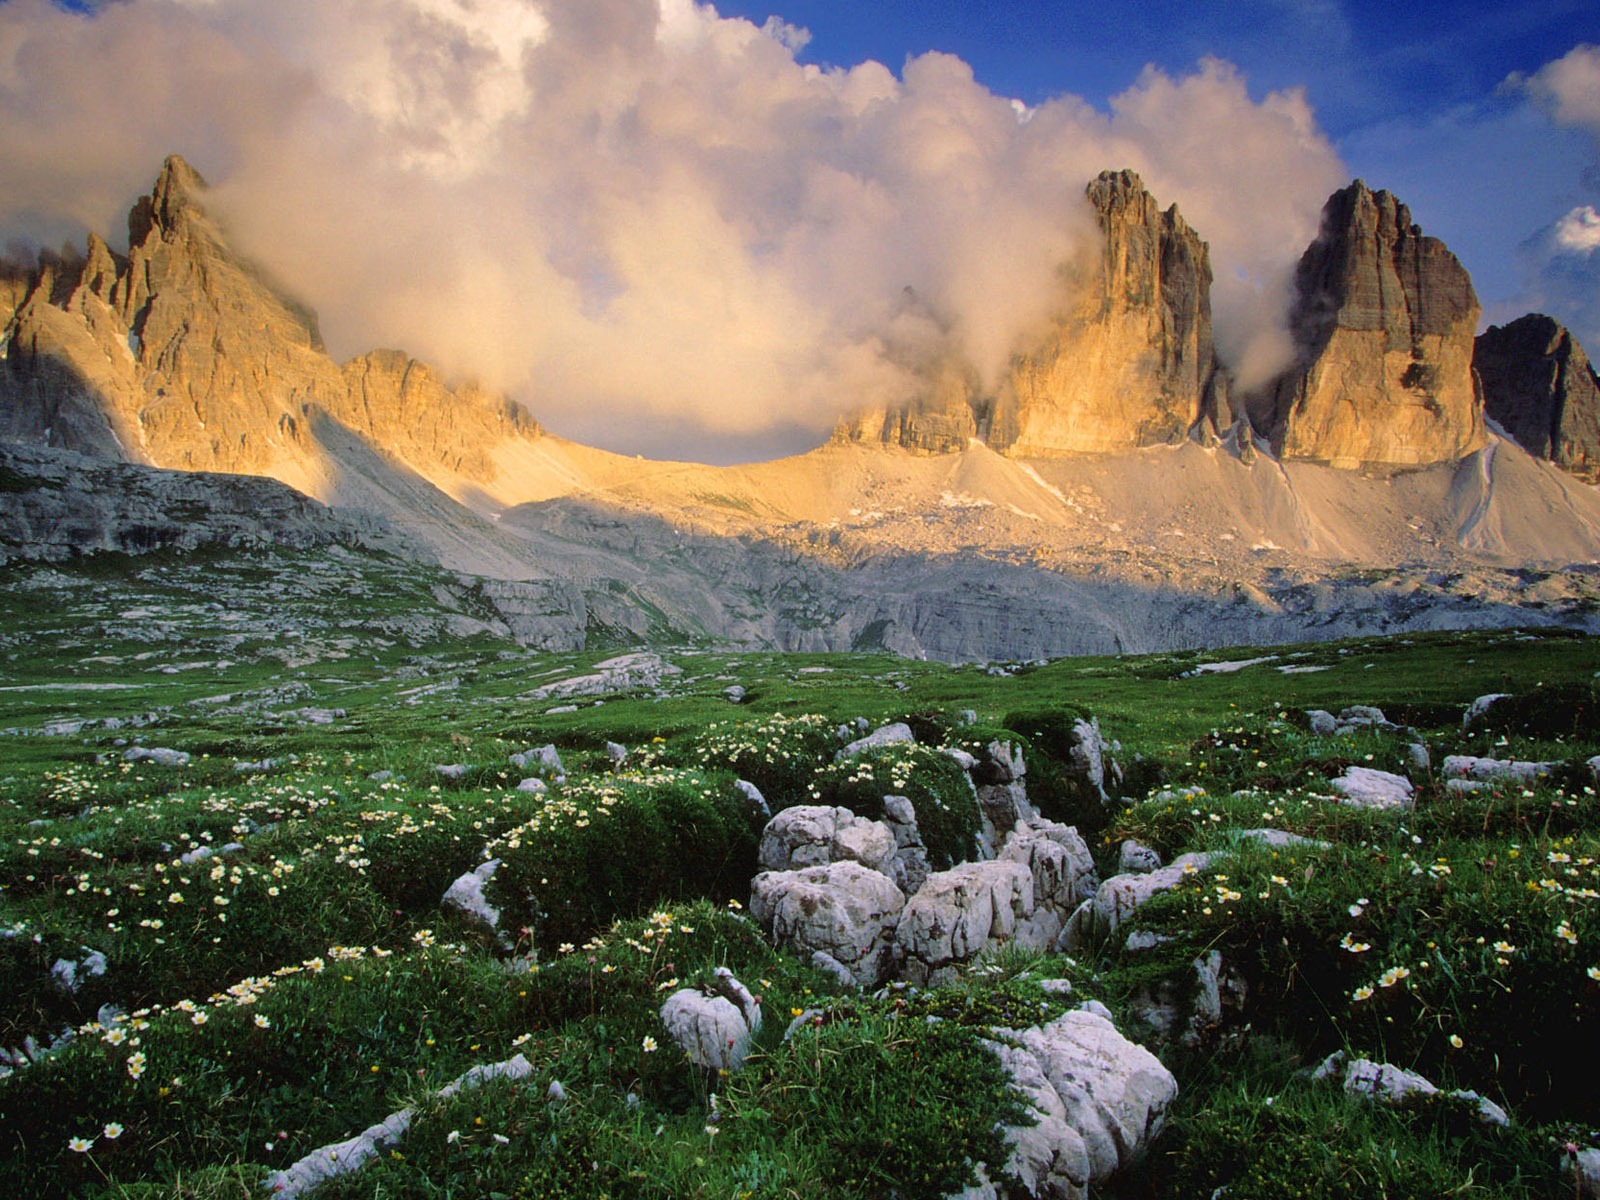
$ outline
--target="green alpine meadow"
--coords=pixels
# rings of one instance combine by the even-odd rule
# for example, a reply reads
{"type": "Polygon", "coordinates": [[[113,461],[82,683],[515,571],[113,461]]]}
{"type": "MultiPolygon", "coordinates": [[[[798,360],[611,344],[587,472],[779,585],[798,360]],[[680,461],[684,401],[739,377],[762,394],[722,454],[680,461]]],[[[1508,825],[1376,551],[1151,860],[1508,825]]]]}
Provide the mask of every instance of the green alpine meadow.
{"type": "Polygon", "coordinates": [[[875,655],[736,653],[704,645],[543,654],[491,636],[448,636],[426,571],[382,556],[239,552],[9,566],[0,647],[0,1048],[0,1191],[49,1197],[930,1197],[1026,1194],[1021,1147],[1061,1122],[1002,1054],[1071,1021],[1112,1024],[1145,1073],[1171,1074],[1102,1176],[1043,1168],[1057,1196],[1571,1196],[1600,1141],[1600,815],[1596,815],[1600,653],[1586,636],[1557,630],[1419,634],[1310,645],[954,666],[875,655]],[[850,810],[854,829],[887,828],[897,796],[915,808],[928,890],[983,858],[996,761],[1010,762],[1037,821],[1074,827],[1087,854],[1081,904],[1046,945],[988,917],[980,938],[937,961],[910,939],[863,983],[762,909],[766,829],[786,812],[850,810]],[[674,1034],[668,1001],[744,994],[737,1056],[674,1034]],[[1403,803],[1360,803],[1349,779],[1399,781],[1403,803]],[[1100,760],[1088,770],[1083,730],[1098,728],[1100,760]]]}

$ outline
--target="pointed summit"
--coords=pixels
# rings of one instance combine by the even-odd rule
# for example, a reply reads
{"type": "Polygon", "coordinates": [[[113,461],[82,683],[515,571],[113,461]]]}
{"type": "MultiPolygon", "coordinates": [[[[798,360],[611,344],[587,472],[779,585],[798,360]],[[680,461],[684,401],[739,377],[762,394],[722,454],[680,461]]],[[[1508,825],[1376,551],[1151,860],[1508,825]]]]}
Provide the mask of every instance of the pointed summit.
{"type": "Polygon", "coordinates": [[[1257,399],[1252,411],[1280,454],[1351,467],[1366,464],[1400,466],[1457,460],[1485,443],[1482,399],[1472,369],[1473,337],[1480,308],[1468,271],[1440,240],[1422,235],[1407,206],[1386,190],[1373,191],[1359,178],[1330,197],[1323,210],[1320,231],[1299,262],[1290,326],[1299,363],[1257,399]]]}
{"type": "Polygon", "coordinates": [[[139,199],[129,216],[129,247],[141,246],[155,231],[168,236],[188,232],[184,227],[191,223],[185,219],[202,208],[197,198],[208,190],[208,185],[202,176],[180,156],[172,155],[167,158],[150,194],[139,199]]]}
{"type": "Polygon", "coordinates": [[[1212,279],[1208,247],[1173,206],[1163,210],[1134,171],[1102,171],[1084,190],[1102,233],[1097,248],[1068,271],[1071,302],[1046,340],[1014,359],[1010,380],[996,404],[989,445],[1018,456],[1114,451],[1181,440],[1201,421],[1208,419],[1220,430],[1228,425],[1213,345],[1209,291],[1212,279]]]}
{"type": "Polygon", "coordinates": [[[984,395],[972,366],[951,355],[930,359],[918,368],[925,387],[909,402],[841,422],[836,440],[887,444],[935,454],[959,450],[974,436],[1001,453],[1022,457],[1122,451],[1140,446],[1178,442],[1204,422],[1218,435],[1231,424],[1224,377],[1214,354],[1209,291],[1212,279],[1208,247],[1173,206],[1163,210],[1134,171],[1102,171],[1083,191],[1100,232],[1073,261],[1061,264],[1060,308],[1044,336],[1019,348],[996,394],[984,395]]]}

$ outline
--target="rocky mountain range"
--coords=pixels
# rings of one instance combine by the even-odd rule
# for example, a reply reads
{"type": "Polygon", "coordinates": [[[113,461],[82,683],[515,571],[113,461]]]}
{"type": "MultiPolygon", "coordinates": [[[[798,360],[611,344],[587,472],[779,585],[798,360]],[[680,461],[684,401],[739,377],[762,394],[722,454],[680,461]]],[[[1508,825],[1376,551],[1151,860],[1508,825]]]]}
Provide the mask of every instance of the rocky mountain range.
{"type": "Polygon", "coordinates": [[[206,208],[204,180],[176,157],[130,214],[126,256],[92,236],[81,259],[51,256],[0,277],[0,442],[14,444],[0,491],[0,554],[35,557],[141,545],[135,526],[167,530],[143,541],[178,546],[298,535],[288,490],[246,504],[273,519],[240,533],[241,487],[180,471],[264,475],[337,511],[303,518],[322,537],[415,555],[475,579],[512,629],[539,646],[580,646],[587,640],[716,639],[788,649],[876,648],[959,660],[1307,639],[1370,631],[1532,623],[1600,626],[1599,392],[1581,347],[1549,318],[1529,317],[1473,340],[1480,309],[1468,274],[1441,243],[1420,233],[1403,203],[1358,181],[1329,199],[1320,233],[1299,264],[1291,326],[1298,357],[1279,380],[1238,395],[1212,341],[1208,247],[1174,207],[1163,210],[1133,172],[1104,172],[1085,191],[1101,236],[1092,253],[1062,266],[1062,306],[1040,339],[1018,346],[1004,380],[990,391],[955,351],[911,363],[927,386],[909,405],[850,417],[827,446],[794,458],[733,468],[646,461],[609,454],[552,436],[513,401],[446,379],[398,350],[379,350],[338,364],[326,354],[314,315],[234,250],[206,208]]]}

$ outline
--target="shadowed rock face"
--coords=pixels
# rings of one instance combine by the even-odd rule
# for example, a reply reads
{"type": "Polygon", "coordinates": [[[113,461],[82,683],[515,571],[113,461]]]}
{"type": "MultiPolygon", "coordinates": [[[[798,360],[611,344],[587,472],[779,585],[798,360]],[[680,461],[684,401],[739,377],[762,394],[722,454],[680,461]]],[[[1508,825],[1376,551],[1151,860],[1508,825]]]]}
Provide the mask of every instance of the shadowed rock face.
{"type": "Polygon", "coordinates": [[[1474,366],[1482,380],[1487,414],[1531,454],[1549,460],[1589,482],[1600,481],[1600,382],[1588,357],[1571,332],[1554,319],[1541,314],[1529,314],[1502,327],[1492,326],[1476,340],[1474,366]]]}
{"type": "Polygon", "coordinates": [[[1467,271],[1441,241],[1421,235],[1406,206],[1386,191],[1373,192],[1360,180],[1330,197],[1323,211],[1321,231],[1299,262],[1290,327],[1298,352],[1298,364],[1252,405],[1258,424],[1267,425],[1275,449],[1283,457],[1321,460],[1337,466],[1426,464],[1458,459],[1486,444],[1482,400],[1472,370],[1473,337],[1480,308],[1467,271]]]}
{"type": "Polygon", "coordinates": [[[995,396],[981,395],[976,373],[956,359],[920,367],[925,384],[918,396],[902,407],[863,414],[841,424],[836,440],[890,445],[930,453],[952,452],[976,437],[995,449],[1018,457],[1117,451],[1180,440],[1202,419],[1224,430],[1232,420],[1213,348],[1209,291],[1212,277],[1207,246],[1173,207],[1162,211],[1134,172],[1102,172],[1085,190],[1103,238],[1082,260],[1063,265],[1064,305],[1044,338],[1015,357],[1009,376],[995,396]]]}

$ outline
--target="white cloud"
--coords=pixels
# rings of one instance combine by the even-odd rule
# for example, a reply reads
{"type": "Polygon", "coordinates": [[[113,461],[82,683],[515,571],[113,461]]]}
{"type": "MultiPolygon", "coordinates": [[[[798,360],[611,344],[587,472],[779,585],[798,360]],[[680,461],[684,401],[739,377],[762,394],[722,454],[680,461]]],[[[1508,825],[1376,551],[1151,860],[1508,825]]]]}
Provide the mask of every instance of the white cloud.
{"type": "Polygon", "coordinates": [[[1557,222],[1553,231],[1554,244],[1559,250],[1575,254],[1589,255],[1600,249],[1600,213],[1590,204],[1573,209],[1557,222]]]}
{"type": "Polygon", "coordinates": [[[1600,139],[1600,46],[1584,44],[1576,47],[1562,58],[1547,64],[1530,77],[1512,76],[1511,85],[1522,87],[1560,123],[1583,128],[1600,139]]]}
{"type": "Polygon", "coordinates": [[[6,0],[0,21],[0,235],[48,237],[85,227],[113,233],[166,152],[182,152],[217,185],[215,202],[240,244],[319,309],[336,354],[388,344],[513,391],[552,427],[631,448],[629,430],[677,430],[657,451],[716,453],[714,443],[791,449],[822,434],[842,410],[906,393],[905,347],[934,328],[957,340],[988,379],[997,379],[1021,333],[1039,326],[1059,301],[1058,265],[1092,232],[1082,187],[1099,169],[1133,167],[1212,244],[1218,345],[1255,376],[1282,361],[1285,284],[1326,197],[1346,176],[1299,92],[1252,98],[1235,70],[1215,60],[1180,78],[1149,70],[1104,113],[1069,95],[1025,111],[980,85],[962,60],[934,53],[908,61],[900,79],[877,62],[828,71],[794,61],[803,33],[778,19],[759,27],[689,0],[473,0],[126,0],[90,16],[65,13],[44,0],[6,0]],[[921,301],[917,317],[902,302],[908,285],[921,301]]]}

